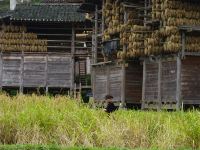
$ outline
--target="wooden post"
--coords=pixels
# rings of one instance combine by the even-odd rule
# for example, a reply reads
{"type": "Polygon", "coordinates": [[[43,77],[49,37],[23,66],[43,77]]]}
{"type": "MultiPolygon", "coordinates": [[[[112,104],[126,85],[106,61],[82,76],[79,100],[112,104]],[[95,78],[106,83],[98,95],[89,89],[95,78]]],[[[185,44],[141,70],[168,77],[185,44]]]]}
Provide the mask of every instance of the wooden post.
{"type": "Polygon", "coordinates": [[[102,37],[104,32],[105,26],[105,19],[103,13],[105,2],[105,0],[103,0],[102,3],[102,37]]]}
{"type": "Polygon", "coordinates": [[[181,57],[184,58],[185,56],[185,51],[186,39],[186,35],[184,34],[186,34],[183,30],[181,33],[181,40],[182,52],[181,51],[182,55],[181,57]]]}
{"type": "Polygon", "coordinates": [[[95,41],[94,46],[94,63],[97,63],[97,58],[98,44],[98,5],[96,5],[95,8],[95,30],[94,34],[95,32],[94,39],[94,43],[95,41]]]}
{"type": "Polygon", "coordinates": [[[45,62],[46,60],[45,64],[46,62],[45,67],[45,92],[47,96],[48,92],[48,52],[46,55],[45,62]]]}
{"type": "Polygon", "coordinates": [[[96,85],[95,81],[96,73],[94,67],[93,68],[92,64],[96,64],[97,62],[97,57],[98,41],[98,36],[97,38],[98,34],[98,5],[96,5],[95,8],[95,28],[93,29],[94,33],[92,36],[92,58],[91,71],[91,75],[92,73],[91,78],[92,84],[93,98],[95,97],[95,83],[96,85]]]}
{"type": "Polygon", "coordinates": [[[146,92],[145,94],[146,82],[146,60],[144,60],[143,65],[143,80],[142,93],[142,109],[146,108],[145,107],[145,96],[146,92]]]}
{"type": "Polygon", "coordinates": [[[110,70],[109,66],[105,66],[107,67],[106,75],[107,73],[107,84],[106,86],[107,90],[106,88],[107,94],[110,94],[110,70]]]}
{"type": "Polygon", "coordinates": [[[1,61],[0,59],[0,66],[1,64],[0,69],[0,74],[1,72],[0,77],[0,88],[2,91],[3,83],[2,85],[3,72],[3,54],[1,50],[1,55],[0,53],[1,56],[0,57],[1,61]]]}
{"type": "MultiPolygon", "coordinates": [[[[126,82],[126,68],[125,70],[126,64],[126,60],[123,60],[122,67],[122,82],[121,93],[121,97],[122,107],[126,106],[125,105],[126,97],[125,96],[126,84],[125,86],[126,82]]],[[[127,22],[127,13],[125,9],[124,14],[124,24],[128,23],[127,22]]],[[[126,53],[127,47],[124,43],[123,48],[123,52],[126,53]]]]}
{"type": "Polygon", "coordinates": [[[95,72],[96,68],[93,66],[91,66],[91,74],[92,72],[91,78],[92,82],[92,86],[93,100],[95,98],[95,94],[96,80],[96,70],[95,72]]]}
{"type": "Polygon", "coordinates": [[[162,109],[161,108],[162,103],[161,102],[161,82],[162,68],[162,62],[160,57],[158,64],[158,99],[157,106],[158,104],[157,109],[158,110],[162,109]]]}
{"type": "Polygon", "coordinates": [[[23,94],[23,80],[24,76],[23,78],[24,74],[24,51],[22,51],[21,55],[21,59],[20,72],[20,93],[23,94]]]}
{"type": "Polygon", "coordinates": [[[177,58],[177,81],[176,86],[177,84],[176,91],[176,103],[177,101],[176,109],[179,110],[180,110],[181,98],[181,59],[179,55],[177,58]]]}
{"type": "Polygon", "coordinates": [[[74,87],[74,73],[75,71],[74,72],[75,68],[74,70],[75,62],[75,56],[74,58],[75,52],[75,29],[73,24],[72,27],[72,35],[71,50],[71,91],[73,91],[74,87]]]}
{"type": "Polygon", "coordinates": [[[73,92],[74,90],[73,95],[74,93],[74,99],[76,99],[77,98],[76,93],[77,95],[76,91],[77,93],[77,87],[75,82],[74,88],[73,92]]]}
{"type": "Polygon", "coordinates": [[[79,99],[81,102],[82,98],[81,100],[82,96],[81,98],[82,94],[81,95],[82,91],[82,85],[80,81],[79,88],[79,99]]]}
{"type": "Polygon", "coordinates": [[[146,26],[147,16],[147,0],[145,0],[144,5],[144,9],[145,7],[144,12],[144,17],[145,15],[144,20],[144,26],[146,26]]]}

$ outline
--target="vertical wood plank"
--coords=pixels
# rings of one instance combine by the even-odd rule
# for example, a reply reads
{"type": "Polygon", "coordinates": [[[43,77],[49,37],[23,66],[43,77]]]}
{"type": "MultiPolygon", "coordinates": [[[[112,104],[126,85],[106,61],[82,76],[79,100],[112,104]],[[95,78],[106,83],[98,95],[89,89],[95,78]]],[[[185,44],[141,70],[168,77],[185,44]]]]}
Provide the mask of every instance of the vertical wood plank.
{"type": "MultiPolygon", "coordinates": [[[[91,74],[92,87],[93,99],[94,97],[95,98],[95,94],[96,80],[96,70],[94,66],[91,66],[91,70],[92,76],[91,74]]],[[[94,99],[94,100],[95,100],[95,99],[94,99]]]]}
{"type": "Polygon", "coordinates": [[[143,79],[142,84],[143,82],[142,89],[142,109],[144,109],[145,103],[145,95],[146,89],[145,91],[146,85],[146,60],[144,60],[143,65],[143,79]]]}
{"type": "Polygon", "coordinates": [[[94,40],[95,38],[94,52],[94,63],[97,63],[97,57],[98,43],[98,5],[96,5],[95,8],[95,35],[94,40]]]}
{"type": "Polygon", "coordinates": [[[181,99],[181,59],[179,55],[177,58],[177,81],[176,94],[176,98],[177,104],[176,109],[179,110],[180,109],[181,99]]]}
{"type": "Polygon", "coordinates": [[[108,95],[109,93],[110,95],[110,66],[103,66],[107,68],[107,72],[106,70],[107,76],[107,87],[106,85],[107,90],[106,90],[108,95]]]}
{"type": "Polygon", "coordinates": [[[158,62],[158,98],[157,109],[160,110],[161,108],[161,104],[162,106],[161,101],[161,80],[162,66],[162,62],[161,57],[158,62]]]}
{"type": "Polygon", "coordinates": [[[45,62],[46,60],[45,64],[46,62],[45,67],[45,93],[48,94],[48,52],[46,55],[45,62]]]}
{"type": "Polygon", "coordinates": [[[23,88],[24,82],[23,84],[24,74],[24,51],[22,51],[21,55],[21,59],[20,72],[20,93],[23,94],[23,88]]]}
{"type": "Polygon", "coordinates": [[[185,57],[185,53],[186,45],[185,47],[186,43],[186,37],[185,32],[182,32],[181,34],[181,38],[182,52],[182,56],[180,57],[184,58],[185,57]]]}
{"type": "Polygon", "coordinates": [[[71,58],[72,56],[71,63],[71,91],[73,91],[74,87],[74,74],[75,70],[74,72],[75,68],[74,69],[75,65],[75,59],[74,61],[75,57],[74,59],[75,49],[75,29],[73,24],[72,29],[72,36],[71,51],[71,58]]]}
{"type": "Polygon", "coordinates": [[[103,0],[102,3],[102,35],[103,35],[105,27],[105,18],[103,14],[104,7],[105,3],[105,0],[103,0]]]}
{"type": "Polygon", "coordinates": [[[1,72],[0,77],[0,90],[2,90],[2,84],[3,70],[3,55],[2,57],[3,54],[1,50],[0,57],[0,62],[1,60],[0,65],[1,63],[0,70],[0,74],[1,72]]]}
{"type": "MultiPolygon", "coordinates": [[[[126,67],[125,69],[126,62],[127,61],[123,60],[122,67],[122,81],[121,92],[121,96],[122,108],[123,106],[124,108],[126,99],[125,95],[126,91],[125,93],[126,87],[125,83],[126,85],[126,67]]],[[[127,23],[127,13],[125,9],[124,14],[124,24],[127,23]]],[[[123,52],[126,53],[127,49],[127,45],[124,44],[123,47],[123,52]]]]}

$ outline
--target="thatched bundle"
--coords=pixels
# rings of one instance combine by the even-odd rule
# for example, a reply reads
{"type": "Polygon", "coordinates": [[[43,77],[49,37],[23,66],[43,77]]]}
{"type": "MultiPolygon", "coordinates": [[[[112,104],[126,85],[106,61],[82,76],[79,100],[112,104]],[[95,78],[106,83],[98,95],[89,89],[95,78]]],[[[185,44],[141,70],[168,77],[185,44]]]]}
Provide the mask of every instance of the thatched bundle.
{"type": "Polygon", "coordinates": [[[47,51],[47,40],[44,40],[38,39],[37,34],[33,33],[26,33],[26,31],[27,31],[25,27],[17,26],[7,26],[3,25],[0,34],[0,50],[3,51],[22,51],[37,52],[35,51],[42,52],[47,51]]]}
{"type": "MultiPolygon", "coordinates": [[[[175,53],[181,50],[181,36],[178,27],[182,25],[200,26],[200,2],[197,1],[195,2],[186,1],[184,2],[180,0],[152,0],[152,14],[151,18],[154,20],[158,20],[161,22],[161,26],[156,30],[154,30],[150,37],[146,38],[144,44],[145,50],[145,54],[147,55],[165,53],[175,53]]],[[[186,47],[187,51],[196,51],[200,50],[199,46],[200,46],[198,43],[200,43],[200,38],[196,37],[189,37],[186,41],[186,47]]]]}

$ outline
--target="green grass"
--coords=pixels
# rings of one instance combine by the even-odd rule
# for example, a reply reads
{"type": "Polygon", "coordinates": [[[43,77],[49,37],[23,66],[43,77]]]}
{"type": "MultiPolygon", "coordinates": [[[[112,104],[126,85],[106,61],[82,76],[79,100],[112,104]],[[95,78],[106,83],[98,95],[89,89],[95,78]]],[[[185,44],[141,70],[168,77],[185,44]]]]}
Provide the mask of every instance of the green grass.
{"type": "Polygon", "coordinates": [[[127,111],[121,110],[114,113],[109,116],[101,109],[96,110],[90,108],[87,104],[82,104],[73,100],[68,97],[61,97],[35,96],[37,95],[28,96],[20,95],[11,97],[1,94],[0,97],[0,144],[23,145],[59,145],[62,147],[86,147],[93,148],[97,147],[102,148],[107,148],[112,147],[136,149],[134,148],[149,149],[187,149],[191,148],[196,149],[200,148],[200,112],[196,111],[186,112],[153,112],[149,111],[145,112],[141,111],[127,111]]]}
{"type": "Polygon", "coordinates": [[[112,148],[92,148],[76,147],[68,147],[68,148],[60,146],[50,145],[47,146],[43,145],[0,145],[0,150],[128,150],[128,149],[112,148]]]}

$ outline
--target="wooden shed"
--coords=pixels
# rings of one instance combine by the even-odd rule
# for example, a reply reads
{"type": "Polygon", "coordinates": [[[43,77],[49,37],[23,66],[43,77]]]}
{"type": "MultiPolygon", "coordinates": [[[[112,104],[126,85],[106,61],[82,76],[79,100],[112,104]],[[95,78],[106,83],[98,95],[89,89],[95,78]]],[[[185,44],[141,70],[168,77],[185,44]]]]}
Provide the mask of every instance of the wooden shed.
{"type": "Polygon", "coordinates": [[[100,101],[105,99],[105,95],[109,94],[113,96],[114,97],[114,101],[120,102],[121,101],[126,103],[127,104],[141,104],[142,92],[142,66],[139,62],[133,61],[131,63],[131,61],[126,64],[125,71],[122,63],[114,63],[110,62],[106,63],[100,63],[92,66],[94,78],[93,81],[93,90],[94,98],[96,101],[100,101]]]}
{"type": "Polygon", "coordinates": [[[183,105],[187,105],[187,104],[191,105],[200,104],[200,96],[199,92],[200,78],[199,72],[200,68],[200,61],[199,56],[194,56],[196,55],[191,56],[186,54],[186,58],[182,59],[178,56],[170,57],[163,58],[163,57],[156,60],[145,60],[144,62],[143,95],[143,99],[142,108],[162,109],[160,108],[169,109],[179,109],[183,105]]]}
{"type": "Polygon", "coordinates": [[[182,50],[177,54],[173,55],[169,55],[150,57],[144,59],[143,68],[143,89],[142,108],[144,109],[148,108],[157,109],[179,109],[185,105],[200,105],[200,95],[199,91],[200,85],[200,73],[199,75],[200,67],[200,56],[199,52],[188,52],[186,46],[186,37],[194,34],[198,36],[200,29],[198,26],[182,26],[178,28],[182,34],[181,46],[182,44],[182,50]]]}
{"type": "Polygon", "coordinates": [[[19,87],[21,92],[26,88],[45,88],[48,93],[49,88],[63,88],[71,90],[75,88],[80,88],[76,84],[82,84],[81,88],[91,88],[90,84],[86,81],[90,73],[87,71],[89,66],[87,61],[91,59],[91,43],[92,41],[90,33],[92,30],[92,22],[86,19],[85,14],[77,12],[80,6],[80,3],[50,3],[48,0],[48,3],[38,4],[18,4],[14,11],[4,12],[0,14],[1,24],[0,51],[1,49],[0,60],[0,84],[1,88],[12,87],[19,87]]]}

